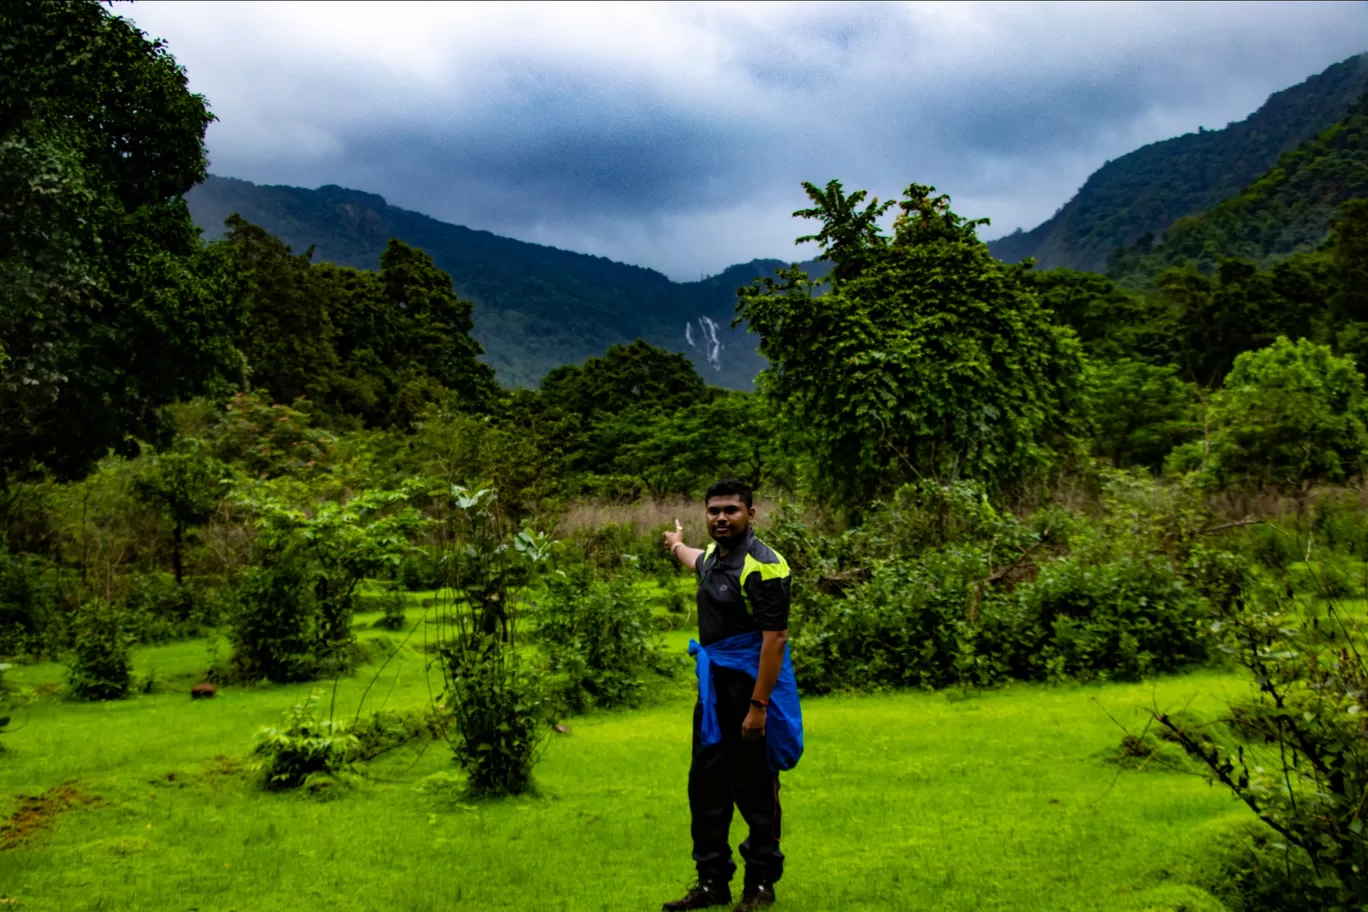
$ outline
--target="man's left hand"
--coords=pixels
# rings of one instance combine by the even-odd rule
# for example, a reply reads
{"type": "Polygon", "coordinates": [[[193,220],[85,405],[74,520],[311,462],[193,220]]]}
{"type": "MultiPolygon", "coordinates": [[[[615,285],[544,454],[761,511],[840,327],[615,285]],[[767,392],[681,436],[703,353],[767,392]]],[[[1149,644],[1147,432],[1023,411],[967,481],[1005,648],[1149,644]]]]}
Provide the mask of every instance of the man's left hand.
{"type": "Polygon", "coordinates": [[[744,740],[753,741],[761,739],[765,736],[765,730],[767,714],[765,709],[757,706],[751,706],[742,724],[742,732],[744,740]]]}

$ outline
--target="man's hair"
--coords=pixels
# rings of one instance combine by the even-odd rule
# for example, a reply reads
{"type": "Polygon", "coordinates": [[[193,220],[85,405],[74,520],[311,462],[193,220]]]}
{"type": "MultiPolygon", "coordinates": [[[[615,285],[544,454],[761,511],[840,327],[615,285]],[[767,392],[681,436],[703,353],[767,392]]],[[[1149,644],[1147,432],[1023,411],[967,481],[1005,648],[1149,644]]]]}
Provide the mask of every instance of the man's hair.
{"type": "Polygon", "coordinates": [[[751,488],[742,481],[732,478],[718,480],[712,484],[705,493],[705,502],[714,497],[739,496],[747,508],[753,507],[753,493],[751,488]]]}

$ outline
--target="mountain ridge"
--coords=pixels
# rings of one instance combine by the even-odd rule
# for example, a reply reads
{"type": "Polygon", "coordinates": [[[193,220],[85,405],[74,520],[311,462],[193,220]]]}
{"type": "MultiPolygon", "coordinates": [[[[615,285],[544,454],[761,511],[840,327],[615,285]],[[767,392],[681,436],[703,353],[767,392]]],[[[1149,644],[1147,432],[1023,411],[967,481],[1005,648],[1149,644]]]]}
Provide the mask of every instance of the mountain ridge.
{"type": "Polygon", "coordinates": [[[1291,87],[1273,93],[1253,114],[1220,130],[1204,130],[1152,143],[1109,161],[1091,175],[1080,190],[1049,219],[1029,231],[1021,230],[989,242],[993,255],[1010,263],[1034,256],[1041,268],[1064,267],[1097,272],[1105,271],[1108,257],[1117,247],[1133,246],[1147,234],[1160,235],[1179,219],[1204,212],[1235,195],[1275,165],[1278,158],[1337,123],[1368,90],[1368,54],[1360,54],[1337,63],[1291,87]]]}
{"type": "MultiPolygon", "coordinates": [[[[298,253],[313,248],[316,260],[373,270],[390,236],[424,249],[452,279],[457,293],[475,303],[476,337],[486,349],[486,358],[505,385],[532,386],[553,367],[581,362],[613,345],[641,338],[654,345],[689,356],[710,384],[750,390],[757,372],[765,366],[752,335],[730,327],[736,288],[789,263],[766,259],[737,264],[699,282],[679,283],[649,268],[501,236],[485,230],[457,225],[390,204],[380,195],[330,184],[314,189],[262,184],[213,174],[185,196],[193,218],[209,241],[224,235],[223,221],[234,212],[286,242],[298,253]]],[[[820,274],[825,264],[807,263],[807,267],[820,274]]]]}

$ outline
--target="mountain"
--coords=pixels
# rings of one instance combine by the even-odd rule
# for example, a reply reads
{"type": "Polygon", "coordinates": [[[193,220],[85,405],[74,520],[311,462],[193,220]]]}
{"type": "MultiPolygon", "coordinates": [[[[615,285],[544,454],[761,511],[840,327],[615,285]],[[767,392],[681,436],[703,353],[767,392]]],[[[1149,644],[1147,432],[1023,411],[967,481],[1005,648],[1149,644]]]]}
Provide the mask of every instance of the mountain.
{"type": "Polygon", "coordinates": [[[1296,252],[1313,249],[1325,239],[1339,204],[1349,199],[1368,196],[1368,97],[1357,103],[1348,115],[1312,140],[1283,155],[1271,169],[1238,193],[1205,213],[1176,221],[1156,244],[1142,243],[1115,252],[1109,264],[1109,273],[1134,285],[1143,285],[1171,266],[1190,266],[1211,274],[1222,257],[1240,257],[1265,264],[1296,252]]]}
{"type": "Polygon", "coordinates": [[[1118,247],[1134,245],[1147,234],[1158,235],[1179,219],[1203,212],[1238,193],[1271,168],[1279,157],[1318,135],[1345,116],[1352,105],[1368,90],[1368,55],[1356,55],[1297,85],[1272,95],[1263,106],[1245,120],[1214,131],[1204,130],[1149,145],[1109,162],[1091,176],[1078,193],[1050,219],[1029,232],[1020,231],[989,243],[994,255],[1010,263],[1034,256],[1042,269],[1061,266],[1103,272],[1109,255],[1118,247]]]}
{"type": "Polygon", "coordinates": [[[677,283],[652,270],[512,239],[455,225],[391,205],[377,195],[330,185],[313,190],[283,186],[268,186],[212,175],[186,196],[193,218],[210,240],[224,235],[223,221],[234,212],[286,242],[298,253],[313,247],[315,260],[373,270],[391,236],[426,250],[452,279],[457,293],[475,303],[475,335],[504,386],[533,386],[553,367],[581,362],[613,345],[641,338],[654,345],[688,355],[710,384],[748,390],[765,362],[756,351],[756,338],[730,326],[737,287],[786,264],[776,260],[755,260],[696,283],[677,283]]]}

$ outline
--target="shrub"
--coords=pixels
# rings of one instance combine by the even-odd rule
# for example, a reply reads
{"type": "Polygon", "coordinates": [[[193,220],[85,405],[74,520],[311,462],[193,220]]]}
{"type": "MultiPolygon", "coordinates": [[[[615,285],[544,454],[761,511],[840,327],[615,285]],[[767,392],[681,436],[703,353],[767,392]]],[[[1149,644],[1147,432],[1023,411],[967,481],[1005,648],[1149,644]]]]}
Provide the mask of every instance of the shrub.
{"type": "Polygon", "coordinates": [[[70,588],[61,572],[51,563],[33,555],[12,555],[0,541],[0,655],[19,655],[37,653],[52,645],[56,626],[61,623],[63,606],[67,603],[70,588]]]}
{"type": "Polygon", "coordinates": [[[662,670],[661,647],[653,627],[649,603],[624,573],[604,581],[594,580],[586,574],[570,575],[559,573],[547,577],[547,596],[539,613],[538,637],[545,647],[551,670],[565,676],[563,696],[570,711],[582,711],[589,705],[608,707],[636,704],[642,694],[642,674],[653,668],[662,670]]]}
{"type": "Polygon", "coordinates": [[[81,606],[73,622],[74,648],[68,671],[68,692],[78,699],[93,701],[121,699],[128,695],[132,685],[130,642],[123,610],[107,601],[96,599],[81,606]]]}
{"type": "Polygon", "coordinates": [[[551,553],[547,538],[525,529],[514,534],[496,507],[494,491],[451,487],[454,511],[451,590],[437,614],[437,638],[446,687],[444,703],[452,713],[454,757],[467,773],[470,791],[480,796],[519,794],[531,788],[531,775],[540,748],[549,732],[549,711],[544,676],[524,666],[515,642],[523,592],[551,553]]]}
{"type": "Polygon", "coordinates": [[[1368,451],[1368,402],[1364,395],[1364,379],[1351,359],[1334,356],[1330,348],[1302,339],[1294,343],[1281,336],[1268,347],[1238,355],[1222,389],[1213,396],[1209,416],[1211,431],[1209,456],[1203,472],[1216,484],[1303,490],[1315,481],[1340,482],[1362,475],[1364,453],[1368,451]]]}
{"type": "Polygon", "coordinates": [[[1045,564],[1035,580],[1017,591],[1022,615],[1018,623],[1028,632],[1019,642],[1033,676],[1055,680],[1067,678],[1135,678],[1176,668],[1204,657],[1207,651],[1201,625],[1203,610],[1195,595],[1164,558],[1152,555],[1125,556],[1107,563],[1094,563],[1079,555],[1045,564]]]}
{"type": "Polygon", "coordinates": [[[396,579],[401,587],[408,591],[429,591],[439,589],[444,584],[441,554],[434,549],[424,548],[416,548],[404,556],[396,571],[396,579]]]}
{"type": "Polygon", "coordinates": [[[239,604],[232,631],[234,673],[239,679],[253,681],[264,678],[279,683],[309,680],[315,676],[318,664],[316,654],[318,615],[313,586],[304,562],[283,556],[270,565],[247,568],[239,592],[239,604]]]}
{"type": "Polygon", "coordinates": [[[1258,894],[1300,897],[1290,908],[1360,908],[1368,889],[1368,830],[1363,823],[1364,808],[1368,806],[1368,727],[1360,704],[1368,687],[1368,671],[1355,618],[1346,616],[1332,600],[1323,613],[1299,609],[1293,601],[1244,598],[1218,607],[1221,644],[1250,675],[1255,686],[1254,696],[1229,704],[1230,724],[1243,738],[1234,746],[1205,738],[1182,720],[1157,711],[1154,717],[1174,741],[1203,766],[1211,779],[1232,791],[1276,837],[1276,863],[1259,868],[1258,894]]]}
{"type": "Polygon", "coordinates": [[[892,561],[878,563],[868,580],[845,597],[812,592],[800,593],[794,608],[792,651],[795,673],[805,691],[819,693],[843,689],[872,689],[907,686],[938,687],[961,683],[984,685],[996,682],[1004,673],[1003,663],[994,653],[980,620],[997,609],[1000,597],[996,591],[974,593],[984,577],[985,553],[967,547],[931,553],[924,562],[892,561]]]}
{"type": "Polygon", "coordinates": [[[131,627],[136,630],[140,641],[156,643],[192,636],[198,633],[203,615],[203,596],[200,591],[188,584],[178,584],[171,573],[140,573],[130,576],[122,602],[131,627]]]}
{"type": "Polygon", "coordinates": [[[315,690],[303,704],[297,704],[284,714],[284,723],[278,727],[261,727],[254,753],[261,758],[258,767],[262,773],[262,785],[269,790],[290,790],[304,786],[315,787],[324,779],[335,779],[349,768],[360,743],[356,736],[350,733],[346,722],[319,718],[316,711],[318,695],[315,690]]]}
{"type": "Polygon", "coordinates": [[[550,704],[543,676],[519,663],[513,650],[495,645],[493,636],[478,637],[483,646],[474,643],[443,651],[450,679],[444,703],[452,709],[454,727],[459,737],[452,742],[455,759],[467,773],[470,792],[478,796],[501,796],[525,793],[531,786],[532,772],[549,728],[550,704]]]}

